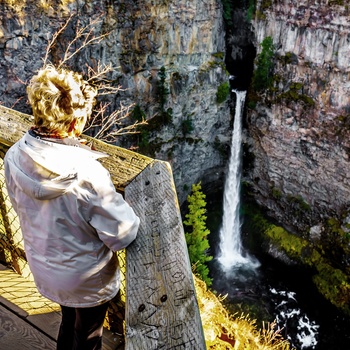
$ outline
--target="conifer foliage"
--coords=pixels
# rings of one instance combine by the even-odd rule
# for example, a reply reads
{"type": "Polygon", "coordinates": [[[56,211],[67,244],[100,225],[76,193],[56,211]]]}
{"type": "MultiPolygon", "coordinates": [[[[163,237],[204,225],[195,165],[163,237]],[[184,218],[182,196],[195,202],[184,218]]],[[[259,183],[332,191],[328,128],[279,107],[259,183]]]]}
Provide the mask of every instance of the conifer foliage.
{"type": "Polygon", "coordinates": [[[206,225],[206,197],[202,190],[200,182],[197,184],[193,184],[191,194],[187,197],[189,213],[185,215],[184,225],[188,227],[187,228],[185,235],[189,253],[190,260],[194,267],[195,274],[199,275],[204,282],[209,286],[212,284],[212,280],[209,276],[209,270],[206,263],[212,260],[213,257],[209,255],[209,243],[207,237],[210,232],[206,225]]]}
{"type": "Polygon", "coordinates": [[[253,81],[252,81],[255,91],[260,92],[271,87],[273,83],[273,78],[274,60],[273,60],[275,53],[275,48],[272,37],[268,36],[262,41],[261,45],[262,49],[261,53],[257,57],[256,69],[254,72],[253,81]]]}

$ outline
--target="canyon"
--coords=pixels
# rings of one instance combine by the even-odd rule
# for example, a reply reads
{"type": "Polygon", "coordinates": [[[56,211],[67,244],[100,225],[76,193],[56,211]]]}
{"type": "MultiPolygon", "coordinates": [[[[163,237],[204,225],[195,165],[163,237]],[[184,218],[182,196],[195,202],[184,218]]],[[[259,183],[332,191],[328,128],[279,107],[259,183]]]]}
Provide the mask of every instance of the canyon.
{"type": "MultiPolygon", "coordinates": [[[[203,189],[210,197],[221,196],[225,177],[233,125],[234,93],[230,99],[228,87],[248,90],[243,129],[244,169],[243,180],[253,198],[273,220],[280,223],[303,247],[297,254],[313,269],[316,264],[329,267],[329,276],[342,271],[337,293],[350,298],[349,270],[350,262],[349,240],[350,230],[350,175],[349,171],[350,141],[350,56],[350,10],[344,1],[312,0],[274,1],[164,0],[141,1],[63,0],[59,2],[26,0],[14,1],[7,0],[0,3],[0,100],[4,105],[31,114],[26,98],[25,87],[30,78],[40,68],[54,34],[74,15],[48,54],[48,60],[54,64],[60,63],[69,42],[74,39],[76,29],[95,21],[92,30],[93,35],[105,34],[103,40],[86,47],[67,63],[68,68],[86,73],[86,66],[111,65],[113,69],[108,76],[109,81],[123,88],[114,96],[101,96],[101,100],[108,102],[111,111],[133,103],[150,124],[138,137],[121,137],[115,144],[136,150],[145,149],[148,156],[168,161],[172,167],[180,205],[184,204],[193,184],[201,181],[203,189]],[[251,82],[258,67],[256,58],[262,53],[265,38],[272,38],[273,50],[270,71],[272,82],[264,91],[254,92],[251,82]],[[165,75],[162,97],[159,83],[162,66],[165,75]]],[[[279,256],[281,252],[300,262],[288,249],[295,243],[289,245],[277,237],[270,248],[270,253],[279,256]]],[[[335,283],[323,276],[325,284],[335,283]]]]}

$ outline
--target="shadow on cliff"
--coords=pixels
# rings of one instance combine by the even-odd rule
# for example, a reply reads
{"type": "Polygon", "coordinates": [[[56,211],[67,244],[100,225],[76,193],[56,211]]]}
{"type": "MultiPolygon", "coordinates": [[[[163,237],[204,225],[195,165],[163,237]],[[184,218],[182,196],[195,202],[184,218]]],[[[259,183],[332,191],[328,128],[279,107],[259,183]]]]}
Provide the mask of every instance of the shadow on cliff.
{"type": "Polygon", "coordinates": [[[254,33],[251,29],[251,24],[249,20],[246,7],[248,4],[239,2],[232,5],[231,21],[226,22],[226,56],[225,61],[227,69],[232,76],[231,81],[231,85],[232,89],[243,90],[248,90],[254,70],[254,62],[257,51],[254,44],[255,38],[254,33]]]}

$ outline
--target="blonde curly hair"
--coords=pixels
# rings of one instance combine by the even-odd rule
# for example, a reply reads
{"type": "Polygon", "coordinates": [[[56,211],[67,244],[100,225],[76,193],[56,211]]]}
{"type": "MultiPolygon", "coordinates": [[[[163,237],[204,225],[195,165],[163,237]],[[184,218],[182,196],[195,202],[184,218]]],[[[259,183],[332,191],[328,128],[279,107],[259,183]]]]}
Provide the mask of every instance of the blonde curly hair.
{"type": "Polygon", "coordinates": [[[62,68],[58,69],[51,65],[47,65],[41,69],[31,80],[27,88],[28,99],[32,107],[34,118],[35,126],[46,132],[55,132],[63,137],[72,136],[80,136],[87,120],[91,115],[97,93],[97,89],[93,87],[78,73],[68,70],[62,68]]]}

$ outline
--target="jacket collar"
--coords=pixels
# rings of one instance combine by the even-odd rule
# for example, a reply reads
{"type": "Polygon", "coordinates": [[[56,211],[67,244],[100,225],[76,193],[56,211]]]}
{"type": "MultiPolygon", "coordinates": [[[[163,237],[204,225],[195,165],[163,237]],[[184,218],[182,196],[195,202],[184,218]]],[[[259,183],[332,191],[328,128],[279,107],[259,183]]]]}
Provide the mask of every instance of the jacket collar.
{"type": "Polygon", "coordinates": [[[92,150],[88,147],[75,142],[68,141],[68,145],[64,142],[54,142],[42,139],[39,137],[33,137],[28,131],[19,142],[19,149],[24,152],[38,164],[47,169],[59,175],[64,175],[73,171],[78,167],[90,160],[96,160],[103,157],[107,157],[108,155],[104,153],[92,150]]]}

